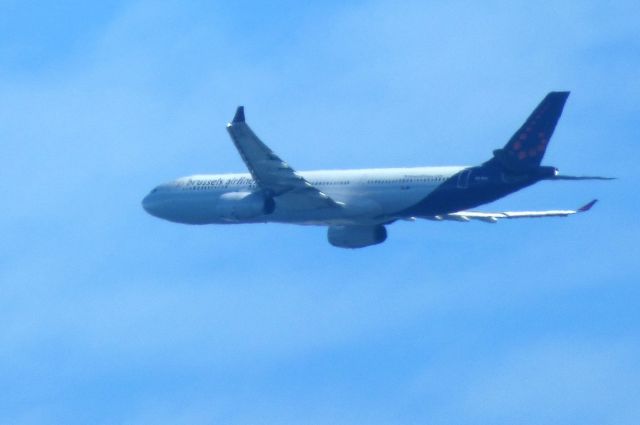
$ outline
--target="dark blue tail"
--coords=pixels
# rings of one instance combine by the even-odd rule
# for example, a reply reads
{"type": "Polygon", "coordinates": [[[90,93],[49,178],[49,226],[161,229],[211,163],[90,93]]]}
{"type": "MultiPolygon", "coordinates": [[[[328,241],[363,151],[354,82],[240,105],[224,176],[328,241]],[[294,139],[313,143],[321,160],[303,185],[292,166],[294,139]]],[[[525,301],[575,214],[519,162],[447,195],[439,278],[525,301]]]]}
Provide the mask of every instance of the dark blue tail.
{"type": "Polygon", "coordinates": [[[494,157],[485,165],[497,164],[509,171],[516,173],[525,173],[538,167],[541,162],[569,94],[569,92],[550,92],[537,107],[521,127],[503,148],[494,151],[494,157]]]}

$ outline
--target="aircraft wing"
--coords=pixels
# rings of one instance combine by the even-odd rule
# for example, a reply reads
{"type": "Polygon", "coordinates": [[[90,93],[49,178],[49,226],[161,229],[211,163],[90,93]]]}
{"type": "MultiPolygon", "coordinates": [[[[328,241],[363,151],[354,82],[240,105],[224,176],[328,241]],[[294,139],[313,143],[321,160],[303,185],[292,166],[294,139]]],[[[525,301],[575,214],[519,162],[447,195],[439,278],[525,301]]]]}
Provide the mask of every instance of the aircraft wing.
{"type": "Polygon", "coordinates": [[[598,200],[594,200],[576,210],[558,210],[536,211],[522,211],[488,212],[466,211],[462,211],[454,213],[429,217],[428,219],[439,221],[447,220],[448,221],[454,221],[467,222],[472,220],[476,220],[491,223],[495,223],[501,219],[533,218],[552,217],[564,217],[578,213],[582,213],[589,210],[598,200]]]}
{"type": "Polygon", "coordinates": [[[297,196],[301,204],[310,208],[339,207],[343,204],[334,200],[311,184],[296,172],[257,137],[245,122],[244,107],[239,106],[231,123],[227,124],[227,129],[236,147],[258,187],[272,196],[277,196],[287,193],[288,197],[297,196]]]}

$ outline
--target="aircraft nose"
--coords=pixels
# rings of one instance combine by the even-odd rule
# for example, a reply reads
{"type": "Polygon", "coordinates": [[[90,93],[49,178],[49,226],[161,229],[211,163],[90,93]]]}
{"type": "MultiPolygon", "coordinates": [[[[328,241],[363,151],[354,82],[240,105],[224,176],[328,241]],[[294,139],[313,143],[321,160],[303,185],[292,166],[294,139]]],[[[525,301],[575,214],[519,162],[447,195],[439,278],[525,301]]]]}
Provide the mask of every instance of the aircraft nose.
{"type": "Polygon", "coordinates": [[[141,203],[144,210],[148,213],[155,216],[156,214],[155,208],[156,204],[156,203],[153,198],[153,194],[148,194],[148,195],[144,197],[141,203]]]}

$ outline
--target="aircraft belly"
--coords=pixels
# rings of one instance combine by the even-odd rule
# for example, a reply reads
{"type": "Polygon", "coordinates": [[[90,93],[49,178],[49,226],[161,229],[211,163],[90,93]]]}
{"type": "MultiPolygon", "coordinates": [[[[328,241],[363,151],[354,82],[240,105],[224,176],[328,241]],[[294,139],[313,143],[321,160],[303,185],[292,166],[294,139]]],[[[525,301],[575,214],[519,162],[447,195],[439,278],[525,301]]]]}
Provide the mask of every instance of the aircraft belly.
{"type": "Polygon", "coordinates": [[[400,209],[404,209],[409,207],[425,197],[432,192],[432,188],[416,187],[418,188],[412,188],[379,194],[379,201],[383,208],[383,214],[392,214],[400,209]]]}
{"type": "Polygon", "coordinates": [[[172,196],[167,196],[157,201],[155,207],[158,216],[169,221],[188,224],[207,224],[220,222],[218,220],[216,207],[217,203],[218,195],[213,193],[202,193],[194,194],[191,193],[187,194],[180,194],[172,196]]]}
{"type": "Polygon", "coordinates": [[[344,208],[322,208],[306,209],[285,196],[276,198],[276,211],[267,217],[268,221],[281,222],[289,222],[303,224],[331,224],[378,223],[396,211],[408,208],[418,202],[430,193],[434,189],[431,187],[411,187],[406,189],[396,188],[386,188],[379,190],[362,191],[358,190],[346,191],[327,191],[328,195],[333,199],[344,204],[344,208]]]}
{"type": "Polygon", "coordinates": [[[434,188],[425,186],[404,188],[387,187],[376,190],[366,190],[362,187],[348,190],[335,190],[327,193],[332,199],[343,204],[342,207],[329,206],[323,207],[305,205],[298,196],[279,196],[275,198],[276,207],[273,213],[241,218],[222,216],[219,209],[220,196],[225,192],[219,191],[175,194],[160,201],[162,208],[161,218],[175,222],[189,224],[222,224],[274,222],[317,225],[377,223],[393,217],[392,213],[408,208],[425,198],[434,188]]]}

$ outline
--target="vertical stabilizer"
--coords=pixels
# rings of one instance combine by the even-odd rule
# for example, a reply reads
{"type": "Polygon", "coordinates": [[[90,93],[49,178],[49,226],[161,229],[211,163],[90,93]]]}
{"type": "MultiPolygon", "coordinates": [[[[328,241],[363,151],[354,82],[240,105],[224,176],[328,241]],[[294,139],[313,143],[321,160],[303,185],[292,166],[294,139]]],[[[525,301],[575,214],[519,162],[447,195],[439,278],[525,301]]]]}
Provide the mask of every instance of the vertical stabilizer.
{"type": "Polygon", "coordinates": [[[515,172],[524,172],[539,167],[545,152],[570,92],[550,92],[535,109],[521,127],[511,138],[504,148],[494,151],[494,158],[488,162],[496,161],[507,170],[515,172]]]}

